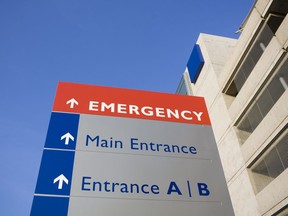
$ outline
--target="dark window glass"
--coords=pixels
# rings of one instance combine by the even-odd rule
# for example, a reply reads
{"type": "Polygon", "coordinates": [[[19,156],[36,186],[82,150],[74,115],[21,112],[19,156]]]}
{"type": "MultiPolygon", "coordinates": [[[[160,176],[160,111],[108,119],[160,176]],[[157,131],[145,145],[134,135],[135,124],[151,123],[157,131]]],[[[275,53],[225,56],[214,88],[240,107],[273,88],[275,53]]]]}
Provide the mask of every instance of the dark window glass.
{"type": "Polygon", "coordinates": [[[245,82],[248,78],[252,71],[267,47],[277,30],[281,24],[284,18],[284,16],[270,14],[270,17],[269,15],[266,24],[265,22],[262,29],[250,50],[236,73],[234,80],[231,83],[227,91],[226,90],[226,94],[233,96],[237,96],[237,95],[243,86],[245,82]]]}
{"type": "Polygon", "coordinates": [[[268,149],[266,154],[259,159],[252,168],[252,174],[255,184],[256,193],[257,192],[259,192],[264,188],[272,181],[276,178],[287,168],[288,168],[288,130],[286,130],[279,135],[279,138],[275,141],[275,145],[274,145],[268,149]]]}
{"type": "Polygon", "coordinates": [[[271,79],[268,83],[259,94],[250,108],[243,116],[239,123],[238,123],[237,127],[240,131],[239,132],[239,137],[240,135],[239,142],[244,143],[249,136],[257,127],[263,119],[268,113],[274,105],[279,99],[288,87],[288,60],[286,60],[276,73],[271,79]],[[250,134],[245,133],[245,135],[241,135],[241,130],[249,133],[250,134]]]}
{"type": "Polygon", "coordinates": [[[176,91],[176,94],[188,95],[188,93],[186,87],[184,78],[182,77],[180,82],[176,91]]]}
{"type": "Polygon", "coordinates": [[[288,134],[286,134],[286,135],[279,143],[276,147],[276,148],[278,152],[282,163],[284,167],[284,168],[288,168],[288,134]]]}

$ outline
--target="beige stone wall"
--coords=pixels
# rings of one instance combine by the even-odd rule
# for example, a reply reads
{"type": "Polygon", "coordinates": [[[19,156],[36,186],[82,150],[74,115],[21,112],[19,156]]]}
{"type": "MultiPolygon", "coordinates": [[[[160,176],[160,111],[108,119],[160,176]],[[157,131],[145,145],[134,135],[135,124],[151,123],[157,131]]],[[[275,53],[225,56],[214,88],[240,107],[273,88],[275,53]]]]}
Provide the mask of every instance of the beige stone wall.
{"type": "MultiPolygon", "coordinates": [[[[213,129],[226,179],[234,210],[236,216],[267,216],[273,214],[283,207],[288,205],[288,171],[287,169],[274,179],[257,173],[252,173],[251,168],[261,155],[275,139],[275,138],[288,124],[288,91],[286,90],[280,98],[244,143],[240,142],[240,136],[246,135],[238,130],[236,126],[240,119],[255,99],[282,61],[288,58],[288,14],[285,18],[244,84],[237,97],[230,96],[225,93],[233,78],[241,62],[251,46],[263,23],[274,0],[258,0],[252,9],[245,22],[245,27],[238,40],[211,35],[204,34],[200,34],[197,43],[200,47],[205,61],[204,65],[196,83],[188,86],[191,94],[205,97],[206,103],[209,111],[213,129]],[[256,191],[259,186],[265,181],[271,182],[260,191],[256,191]]],[[[186,70],[186,78],[189,76],[186,70]]]]}

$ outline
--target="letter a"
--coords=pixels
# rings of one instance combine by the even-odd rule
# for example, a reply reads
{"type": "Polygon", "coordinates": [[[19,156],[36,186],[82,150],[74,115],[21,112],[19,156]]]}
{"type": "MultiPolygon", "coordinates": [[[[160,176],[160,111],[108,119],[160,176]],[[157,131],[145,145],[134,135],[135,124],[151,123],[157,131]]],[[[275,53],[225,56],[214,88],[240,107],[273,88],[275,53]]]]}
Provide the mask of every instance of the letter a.
{"type": "Polygon", "coordinates": [[[178,187],[176,183],[177,182],[174,182],[172,181],[169,186],[167,194],[170,195],[171,195],[172,191],[174,193],[175,192],[179,194],[177,195],[182,195],[182,193],[178,187]]]}

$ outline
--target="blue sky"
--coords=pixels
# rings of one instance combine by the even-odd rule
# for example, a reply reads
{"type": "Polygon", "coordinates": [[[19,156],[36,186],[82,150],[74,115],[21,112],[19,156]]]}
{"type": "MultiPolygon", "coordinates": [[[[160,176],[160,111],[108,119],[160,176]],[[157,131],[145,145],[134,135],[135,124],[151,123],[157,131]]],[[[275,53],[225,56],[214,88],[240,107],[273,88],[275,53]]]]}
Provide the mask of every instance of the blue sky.
{"type": "Polygon", "coordinates": [[[229,37],[238,38],[239,35],[234,34],[245,18],[254,0],[231,1],[227,0],[212,1],[208,0],[150,0],[146,1],[134,0],[51,0],[47,1],[31,0],[0,0],[0,93],[1,97],[0,104],[1,115],[0,122],[0,134],[1,140],[0,163],[1,176],[0,181],[0,215],[18,216],[23,215],[29,215],[43,148],[56,89],[58,81],[63,81],[164,92],[174,93],[199,33],[206,33],[229,37]]]}

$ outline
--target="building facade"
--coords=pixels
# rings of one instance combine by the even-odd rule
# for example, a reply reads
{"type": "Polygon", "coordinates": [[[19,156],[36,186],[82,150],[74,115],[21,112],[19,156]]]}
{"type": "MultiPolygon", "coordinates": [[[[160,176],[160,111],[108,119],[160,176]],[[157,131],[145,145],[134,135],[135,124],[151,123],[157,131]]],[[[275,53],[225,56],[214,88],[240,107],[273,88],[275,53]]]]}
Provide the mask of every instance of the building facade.
{"type": "Polygon", "coordinates": [[[209,111],[213,129],[233,206],[236,216],[288,216],[288,210],[288,90],[288,0],[257,0],[254,4],[239,30],[241,34],[238,40],[211,35],[200,34],[178,87],[177,93],[204,97],[209,111]]]}

